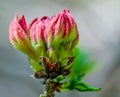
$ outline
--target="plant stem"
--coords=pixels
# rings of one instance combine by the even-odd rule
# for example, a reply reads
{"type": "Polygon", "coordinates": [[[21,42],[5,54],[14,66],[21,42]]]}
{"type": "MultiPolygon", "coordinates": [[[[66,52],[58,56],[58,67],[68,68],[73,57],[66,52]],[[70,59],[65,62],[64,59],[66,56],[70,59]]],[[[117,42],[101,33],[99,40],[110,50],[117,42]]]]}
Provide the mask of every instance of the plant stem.
{"type": "Polygon", "coordinates": [[[46,89],[44,93],[39,96],[42,97],[54,97],[55,96],[54,91],[55,93],[55,83],[53,82],[49,79],[47,79],[46,82],[46,89]]]}
{"type": "Polygon", "coordinates": [[[54,95],[55,89],[55,82],[54,84],[51,80],[50,82],[50,79],[47,79],[46,84],[46,97],[54,97],[55,93],[54,95]]]}

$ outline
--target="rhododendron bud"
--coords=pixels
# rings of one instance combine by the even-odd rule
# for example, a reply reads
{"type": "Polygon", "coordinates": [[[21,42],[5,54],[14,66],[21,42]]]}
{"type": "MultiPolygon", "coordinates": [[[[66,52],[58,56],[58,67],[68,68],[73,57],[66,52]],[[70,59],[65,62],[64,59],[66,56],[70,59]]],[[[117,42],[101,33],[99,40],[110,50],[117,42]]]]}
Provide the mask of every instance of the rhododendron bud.
{"type": "Polygon", "coordinates": [[[48,27],[46,27],[46,29],[45,34],[44,32],[46,42],[48,47],[49,48],[51,49],[52,48],[56,50],[58,50],[58,53],[59,51],[62,56],[61,52],[62,53],[63,53],[67,55],[74,47],[77,43],[79,39],[79,36],[76,24],[74,20],[69,11],[65,10],[63,10],[63,11],[57,14],[56,16],[52,17],[48,27]]]}
{"type": "Polygon", "coordinates": [[[45,16],[40,19],[36,18],[29,24],[30,33],[30,36],[32,44],[35,49],[39,54],[40,55],[42,55],[43,57],[44,53],[46,53],[46,47],[47,43],[46,45],[44,34],[45,34],[45,30],[49,20],[51,19],[45,16]]]}
{"type": "Polygon", "coordinates": [[[28,28],[27,27],[26,22],[24,16],[24,15],[19,19],[18,20],[18,16],[16,13],[15,17],[10,24],[9,31],[9,39],[11,44],[17,49],[27,54],[28,56],[36,61],[39,59],[38,55],[37,55],[32,46],[30,41],[28,28]]]}

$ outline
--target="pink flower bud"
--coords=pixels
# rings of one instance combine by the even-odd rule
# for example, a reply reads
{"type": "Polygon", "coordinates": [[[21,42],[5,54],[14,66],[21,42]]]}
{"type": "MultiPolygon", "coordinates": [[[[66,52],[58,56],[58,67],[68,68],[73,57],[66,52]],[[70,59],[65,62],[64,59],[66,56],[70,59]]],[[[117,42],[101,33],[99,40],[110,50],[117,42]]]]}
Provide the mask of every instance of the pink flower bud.
{"type": "Polygon", "coordinates": [[[51,18],[48,25],[44,25],[47,27],[45,27],[44,36],[46,43],[48,49],[54,49],[53,54],[51,52],[49,54],[49,50],[48,51],[49,55],[50,54],[49,56],[54,55],[57,60],[59,60],[60,57],[62,60],[62,58],[70,56],[74,47],[75,47],[78,42],[79,38],[79,34],[77,28],[77,26],[74,20],[69,11],[65,10],[64,10],[62,11],[56,15],[52,17],[51,18]],[[55,55],[54,51],[58,52],[55,55]],[[59,56],[59,59],[58,57],[56,56],[59,56]]]}
{"type": "Polygon", "coordinates": [[[17,49],[25,53],[30,57],[35,60],[38,60],[38,57],[36,53],[32,47],[31,44],[29,36],[29,33],[26,23],[24,16],[24,15],[19,19],[18,20],[18,16],[16,13],[15,17],[10,24],[9,29],[9,39],[11,44],[17,49]]]}
{"type": "Polygon", "coordinates": [[[57,14],[56,16],[52,17],[52,18],[49,25],[46,29],[46,31],[45,36],[48,47],[57,48],[58,48],[63,45],[60,44],[72,43],[72,42],[75,38],[77,42],[79,38],[78,36],[79,36],[75,21],[74,20],[69,11],[65,10],[63,10],[63,11],[57,14]],[[77,36],[77,40],[76,38],[77,36]]]}
{"type": "Polygon", "coordinates": [[[23,40],[27,38],[28,36],[27,37],[28,32],[25,20],[24,16],[23,15],[19,21],[18,19],[18,15],[16,14],[14,19],[12,21],[9,28],[9,39],[12,45],[17,46],[14,44],[16,44],[20,41],[18,40],[23,40]]]}
{"type": "Polygon", "coordinates": [[[45,41],[45,31],[48,24],[50,20],[50,18],[45,16],[40,19],[36,18],[29,24],[30,34],[31,41],[33,46],[37,51],[39,54],[40,55],[45,55],[42,53],[46,53],[46,47],[47,45],[45,41]]]}

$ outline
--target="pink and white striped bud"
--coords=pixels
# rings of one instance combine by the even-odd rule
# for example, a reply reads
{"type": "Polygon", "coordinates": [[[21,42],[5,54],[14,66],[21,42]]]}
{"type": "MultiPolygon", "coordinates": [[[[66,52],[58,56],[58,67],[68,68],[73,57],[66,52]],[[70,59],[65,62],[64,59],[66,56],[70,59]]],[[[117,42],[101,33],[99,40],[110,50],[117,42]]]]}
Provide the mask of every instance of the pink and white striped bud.
{"type": "Polygon", "coordinates": [[[9,29],[9,39],[11,44],[17,49],[23,52],[28,55],[28,56],[36,61],[38,61],[39,58],[37,54],[33,48],[30,41],[29,33],[26,23],[24,16],[23,14],[22,16],[19,20],[18,17],[18,15],[16,14],[14,18],[10,24],[9,29]]]}
{"type": "Polygon", "coordinates": [[[44,38],[45,34],[44,36],[46,28],[46,27],[48,24],[50,20],[50,18],[46,16],[42,17],[41,19],[35,18],[29,25],[30,32],[30,36],[32,44],[35,49],[39,54],[39,55],[43,55],[41,56],[45,55],[46,51],[46,47],[47,45],[45,41],[45,36],[44,38]]]}
{"type": "Polygon", "coordinates": [[[70,43],[72,45],[73,42],[71,41],[76,40],[74,41],[78,42],[79,36],[76,24],[74,20],[69,11],[65,10],[63,10],[63,11],[59,13],[51,19],[50,23],[46,29],[45,37],[46,39],[47,44],[48,42],[48,47],[52,48],[50,47],[53,47],[54,48],[62,46],[62,44],[70,43]],[[77,36],[77,40],[76,38],[77,36]]]}
{"type": "Polygon", "coordinates": [[[77,26],[74,20],[69,11],[65,10],[62,11],[56,15],[51,18],[51,21],[50,21],[48,26],[47,26],[44,34],[48,49],[50,48],[51,50],[51,48],[55,50],[59,50],[58,51],[60,54],[61,57],[63,52],[63,56],[67,55],[66,56],[66,57],[70,55],[67,54],[71,54],[70,53],[74,47],[75,47],[78,42],[79,38],[79,34],[77,28],[77,26]]]}

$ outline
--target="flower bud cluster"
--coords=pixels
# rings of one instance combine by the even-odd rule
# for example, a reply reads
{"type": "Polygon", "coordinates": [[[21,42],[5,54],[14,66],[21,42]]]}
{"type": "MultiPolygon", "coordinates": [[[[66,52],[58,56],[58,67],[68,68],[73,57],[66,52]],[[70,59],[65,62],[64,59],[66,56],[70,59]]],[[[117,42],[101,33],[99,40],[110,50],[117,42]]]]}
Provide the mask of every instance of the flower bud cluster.
{"type": "Polygon", "coordinates": [[[49,66],[45,67],[51,71],[56,71],[54,70],[58,69],[58,64],[64,67],[65,63],[63,60],[66,59],[65,61],[69,59],[69,57],[73,56],[73,49],[76,45],[78,43],[79,37],[79,36],[76,24],[74,20],[69,11],[68,11],[64,9],[56,15],[51,17],[45,16],[44,16],[41,18],[35,18],[27,27],[26,21],[24,17],[24,14],[19,20],[17,13],[12,21],[9,28],[9,39],[11,44],[17,49],[21,51],[26,54],[29,58],[37,63],[39,63],[38,62],[42,64],[42,59],[44,58],[49,59],[49,66]]]}

